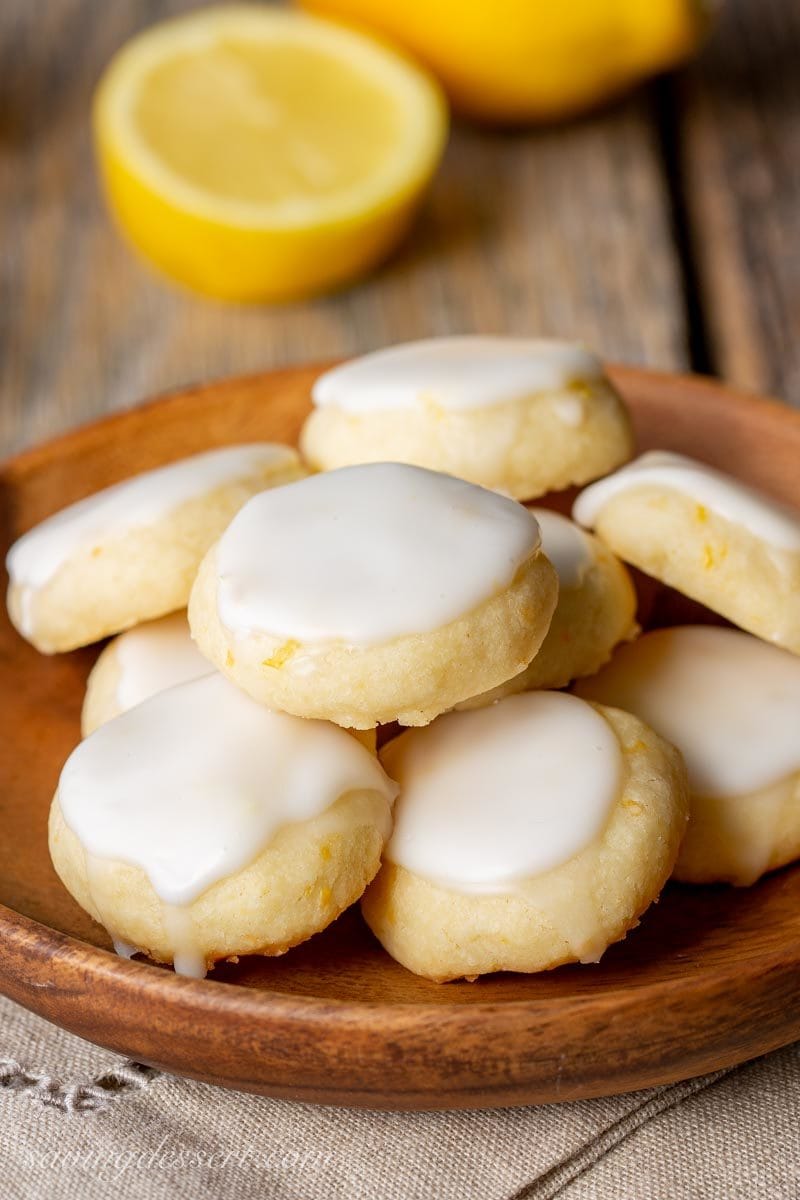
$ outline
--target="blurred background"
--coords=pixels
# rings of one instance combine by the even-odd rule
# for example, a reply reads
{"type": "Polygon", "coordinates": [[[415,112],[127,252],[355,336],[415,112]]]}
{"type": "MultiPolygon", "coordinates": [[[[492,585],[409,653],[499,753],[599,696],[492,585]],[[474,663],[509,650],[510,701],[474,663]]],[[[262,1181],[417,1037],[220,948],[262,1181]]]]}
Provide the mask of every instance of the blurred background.
{"type": "MultiPolygon", "coordinates": [[[[454,115],[445,156],[410,233],[377,268],[334,293],[282,304],[230,304],[198,296],[163,279],[127,247],[114,228],[103,200],[93,153],[90,114],[92,94],[111,56],[138,30],[198,6],[185,0],[4,0],[0,9],[0,447],[5,451],[184,383],[362,351],[395,341],[460,331],[578,337],[614,360],[705,372],[800,403],[800,4],[795,0],[727,0],[679,66],[659,74],[655,61],[609,98],[603,94],[515,123],[454,115]]],[[[590,37],[569,64],[568,81],[581,80],[595,48],[590,37]]],[[[582,29],[592,32],[592,2],[581,0],[582,29]]],[[[490,0],[462,0],[465,8],[492,10],[490,0]]],[[[641,14],[666,0],[638,0],[641,14]]],[[[441,0],[427,0],[432,22],[441,0]]]]}

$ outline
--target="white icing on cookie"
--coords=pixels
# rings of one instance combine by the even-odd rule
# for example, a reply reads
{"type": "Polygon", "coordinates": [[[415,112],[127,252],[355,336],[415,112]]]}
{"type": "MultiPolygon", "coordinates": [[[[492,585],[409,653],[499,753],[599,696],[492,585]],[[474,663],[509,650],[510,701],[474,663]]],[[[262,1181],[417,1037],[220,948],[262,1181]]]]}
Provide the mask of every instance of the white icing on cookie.
{"type": "Polygon", "coordinates": [[[119,636],[113,643],[118,669],[116,696],[118,711],[124,712],[165,689],[211,673],[214,667],[200,653],[191,637],[185,612],[181,612],[137,626],[119,636]]]}
{"type": "MultiPolygon", "coordinates": [[[[596,381],[603,377],[603,367],[597,356],[580,345],[563,341],[481,336],[463,336],[427,340],[397,345],[351,360],[321,375],[311,393],[316,407],[334,407],[350,414],[433,406],[449,410],[472,410],[534,396],[550,391],[559,392],[581,382],[596,381]]],[[[563,410],[565,423],[574,424],[580,421],[581,409],[574,404],[563,410]]]]}
{"type": "Polygon", "coordinates": [[[307,643],[343,642],[357,647],[385,643],[401,636],[432,631],[462,617],[512,583],[521,565],[539,550],[538,522],[523,506],[487,490],[443,474],[396,463],[358,465],[323,473],[254,497],[239,512],[219,541],[216,554],[218,612],[223,625],[236,637],[258,632],[307,643]]]}
{"type": "Polygon", "coordinates": [[[593,707],[565,693],[534,692],[513,696],[480,710],[447,714],[428,727],[407,731],[384,747],[380,760],[400,786],[393,833],[385,854],[392,862],[441,886],[465,893],[503,893],[573,858],[601,835],[622,787],[623,761],[618,739],[609,725],[593,707]]]}
{"type": "Polygon", "coordinates": [[[800,770],[800,658],[742,632],[710,626],[690,626],[654,631],[619,649],[612,660],[596,677],[579,682],[576,689],[582,696],[630,711],[679,748],[686,760],[691,790],[701,796],[736,796],[762,789],[800,770]]]}
{"type": "Polygon", "coordinates": [[[12,583],[31,589],[43,587],[73,553],[162,519],[184,503],[236,480],[252,476],[263,470],[299,468],[299,458],[291,447],[269,443],[255,443],[221,448],[186,458],[149,472],[140,474],[94,494],[49,517],[17,540],[9,549],[6,564],[12,583]]]}
{"type": "Polygon", "coordinates": [[[639,488],[655,486],[678,492],[707,508],[724,519],[741,526],[770,545],[783,550],[800,552],[800,514],[724,473],[684,456],[664,451],[651,451],[587,488],[577,497],[573,509],[573,518],[590,529],[594,526],[605,504],[619,494],[639,488]]]}
{"type": "Polygon", "coordinates": [[[539,524],[543,551],[556,570],[561,588],[572,589],[580,587],[588,571],[596,561],[592,540],[581,528],[568,518],[554,511],[538,507],[530,507],[531,511],[539,524]]]}
{"type": "Polygon", "coordinates": [[[102,726],[74,750],[63,770],[57,790],[65,821],[94,860],[121,861],[142,867],[162,902],[176,906],[188,905],[212,885],[252,863],[282,826],[315,818],[351,790],[372,790],[386,798],[385,835],[390,829],[390,805],[397,791],[376,760],[353,736],[336,726],[277,713],[257,704],[218,673],[167,690],[102,726]]]}

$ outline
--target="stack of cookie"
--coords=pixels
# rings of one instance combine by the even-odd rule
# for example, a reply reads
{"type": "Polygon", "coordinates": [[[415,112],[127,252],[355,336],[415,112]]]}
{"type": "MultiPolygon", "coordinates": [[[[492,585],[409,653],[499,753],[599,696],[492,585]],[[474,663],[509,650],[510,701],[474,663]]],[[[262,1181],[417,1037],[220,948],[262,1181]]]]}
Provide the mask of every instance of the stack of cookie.
{"type": "Polygon", "coordinates": [[[119,484],[56,515],[20,539],[9,553],[9,611],[19,631],[45,653],[68,650],[127,629],[103,650],[89,679],[80,743],[63,770],[51,811],[50,848],[57,872],[78,902],[106,927],[121,953],[143,952],[190,975],[242,954],[280,954],[322,929],[360,897],[365,918],[390,955],[436,981],[592,961],[636,924],[669,879],[747,884],[800,854],[800,516],[699,463],[663,452],[635,460],[628,414],[595,355],[565,343],[489,338],[452,338],[392,348],[341,366],[318,379],[299,455],[286,446],[254,445],[212,451],[119,484]],[[622,559],[699,601],[746,632],[711,625],[638,633],[634,584],[622,559]],[[587,482],[570,519],[551,508],[523,504],[587,482]]]}

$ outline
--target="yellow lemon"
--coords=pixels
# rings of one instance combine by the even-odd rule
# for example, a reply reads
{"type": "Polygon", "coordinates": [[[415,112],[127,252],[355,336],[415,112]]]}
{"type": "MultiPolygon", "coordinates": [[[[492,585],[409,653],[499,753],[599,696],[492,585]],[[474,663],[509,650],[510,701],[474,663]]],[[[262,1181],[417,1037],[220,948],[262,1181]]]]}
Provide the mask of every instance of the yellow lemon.
{"type": "Polygon", "coordinates": [[[718,0],[300,0],[308,9],[379,31],[417,55],[443,82],[456,108],[479,119],[507,122],[543,121],[566,117],[612,97],[646,76],[665,69],[690,55],[700,44],[718,0]]]}
{"type": "Polygon", "coordinates": [[[133,245],[173,279],[217,297],[247,301],[293,299],[340,285],[367,269],[388,252],[405,229],[442,153],[447,131],[446,106],[437,84],[403,56],[361,34],[313,17],[261,7],[208,8],[154,27],[129,42],[112,61],[99,84],[94,103],[95,142],[106,192],[117,221],[133,245]]]}

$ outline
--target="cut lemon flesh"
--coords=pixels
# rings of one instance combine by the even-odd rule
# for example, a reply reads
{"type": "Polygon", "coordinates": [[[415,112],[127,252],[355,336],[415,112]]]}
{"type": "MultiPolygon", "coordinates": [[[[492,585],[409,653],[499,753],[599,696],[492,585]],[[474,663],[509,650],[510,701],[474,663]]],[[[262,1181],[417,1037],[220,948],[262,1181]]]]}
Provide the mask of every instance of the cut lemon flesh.
{"type": "Polygon", "coordinates": [[[446,136],[446,110],[437,86],[419,69],[373,40],[324,21],[271,8],[207,9],[157,26],[130,42],[111,63],[98,88],[95,103],[96,145],[108,196],[119,223],[132,242],[160,267],[184,282],[219,295],[240,299],[289,298],[332,286],[365,269],[389,249],[404,228],[441,155],[446,136]]]}

